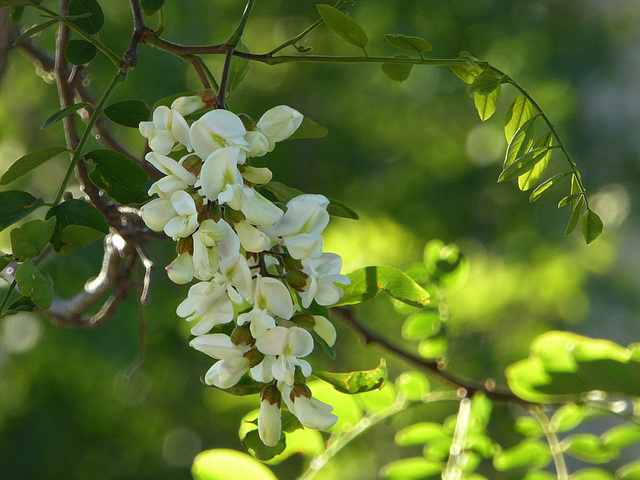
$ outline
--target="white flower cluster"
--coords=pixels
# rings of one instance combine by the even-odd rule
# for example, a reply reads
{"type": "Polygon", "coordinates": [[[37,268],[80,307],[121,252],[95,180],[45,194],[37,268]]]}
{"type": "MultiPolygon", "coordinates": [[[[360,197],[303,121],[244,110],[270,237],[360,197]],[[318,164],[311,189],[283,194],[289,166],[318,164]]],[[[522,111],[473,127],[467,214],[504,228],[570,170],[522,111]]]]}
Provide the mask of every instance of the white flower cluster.
{"type": "Polygon", "coordinates": [[[188,296],[177,308],[177,315],[193,323],[191,346],[218,360],[205,375],[205,383],[224,389],[233,387],[246,375],[263,384],[258,424],[260,438],[266,446],[274,446],[281,437],[281,400],[305,427],[319,429],[330,428],[337,420],[331,407],[314,398],[304,382],[313,369],[304,359],[314,348],[313,332],[331,347],[336,341],[336,331],[325,317],[302,312],[314,302],[322,306],[334,305],[344,293],[339,285],[349,285],[349,279],[340,273],[342,261],[337,254],[322,252],[322,232],[329,222],[328,201],[323,195],[301,195],[292,199],[284,206],[278,206],[260,194],[256,187],[268,183],[272,176],[270,169],[250,167],[249,158],[262,156],[273,150],[275,144],[291,136],[301,124],[303,116],[291,107],[279,106],[268,110],[257,123],[222,109],[211,110],[190,124],[185,118],[206,106],[199,96],[177,98],[170,107],[160,106],[154,112],[152,121],[140,123],[140,132],[148,140],[151,151],[145,158],[165,176],[151,186],[148,194],[159,197],[142,206],[141,215],[147,226],[155,231],[162,231],[178,242],[178,256],[166,269],[171,280],[181,284],[199,280],[189,289],[188,296]],[[218,325],[236,322],[232,334],[209,333],[218,325]]]}

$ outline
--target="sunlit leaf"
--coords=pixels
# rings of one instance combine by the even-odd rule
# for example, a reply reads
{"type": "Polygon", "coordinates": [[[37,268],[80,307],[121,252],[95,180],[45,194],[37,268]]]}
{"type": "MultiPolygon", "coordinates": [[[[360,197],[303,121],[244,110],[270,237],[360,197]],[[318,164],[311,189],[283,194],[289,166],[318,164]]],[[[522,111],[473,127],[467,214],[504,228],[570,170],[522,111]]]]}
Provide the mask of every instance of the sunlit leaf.
{"type": "Polygon", "coordinates": [[[327,4],[319,4],[317,7],[318,12],[327,26],[332,32],[345,41],[351,44],[359,47],[364,50],[368,42],[368,36],[357,22],[341,11],[327,4]]]}
{"type": "Polygon", "coordinates": [[[571,209],[574,210],[575,208],[575,203],[572,203],[585,194],[581,193],[574,193],[576,194],[571,194],[563,198],[558,204],[558,208],[560,208],[568,204],[571,204],[571,209]]]}
{"type": "Polygon", "coordinates": [[[558,409],[551,418],[550,424],[552,429],[557,432],[562,432],[571,430],[575,428],[592,415],[591,409],[589,407],[572,403],[568,403],[558,408],[558,409]]]}
{"type": "Polygon", "coordinates": [[[578,202],[571,215],[568,223],[566,228],[565,235],[570,235],[578,224],[583,211],[584,201],[584,196],[581,196],[578,202]]]}
{"type": "Polygon", "coordinates": [[[25,217],[31,213],[36,209],[43,205],[44,201],[42,198],[37,198],[26,192],[17,190],[0,192],[0,231],[25,217]]]}
{"type": "Polygon", "coordinates": [[[595,468],[589,468],[585,469],[582,469],[571,474],[572,480],[616,480],[616,477],[604,470],[595,468]]]}
{"type": "Polygon", "coordinates": [[[413,457],[394,461],[381,468],[380,472],[380,476],[385,479],[394,480],[405,480],[420,479],[431,480],[440,479],[445,465],[441,462],[426,459],[422,457],[413,457]]]}
{"type": "Polygon", "coordinates": [[[392,297],[413,306],[421,307],[429,303],[429,293],[404,273],[396,268],[385,266],[370,266],[356,270],[348,275],[351,281],[350,285],[344,287],[344,297],[335,305],[347,305],[359,303],[373,298],[379,291],[384,291],[392,297]]]}
{"type": "Polygon", "coordinates": [[[376,414],[383,410],[392,406],[398,401],[398,393],[395,388],[393,383],[385,382],[382,388],[358,394],[357,399],[364,410],[370,415],[376,414]]]}
{"type": "Polygon", "coordinates": [[[435,359],[442,356],[446,355],[448,348],[448,341],[445,335],[439,335],[421,340],[418,346],[418,352],[422,357],[430,359],[435,359]]]}
{"type": "Polygon", "coordinates": [[[427,242],[423,251],[423,258],[425,267],[431,278],[443,286],[449,288],[453,288],[463,283],[468,276],[469,264],[468,260],[455,244],[445,244],[442,240],[434,239],[427,242]]]}
{"type": "MultiPolygon", "coordinates": [[[[539,160],[533,169],[518,178],[518,187],[523,191],[531,189],[539,180],[547,167],[551,157],[552,151],[550,148],[544,157],[539,160]]],[[[533,145],[533,149],[547,147],[551,147],[553,142],[553,135],[549,132],[543,136],[533,145]]]]}
{"type": "Polygon", "coordinates": [[[349,394],[353,394],[371,391],[381,388],[387,380],[388,376],[386,361],[382,358],[379,365],[376,369],[364,371],[357,371],[346,373],[334,373],[314,370],[313,374],[317,377],[330,384],[337,390],[343,393],[349,394]]]}
{"type": "Polygon", "coordinates": [[[34,26],[28,29],[21,34],[16,39],[13,43],[13,46],[16,46],[23,42],[26,39],[33,36],[49,27],[58,23],[58,19],[53,19],[40,24],[34,26]]]}
{"type": "Polygon", "coordinates": [[[113,199],[122,204],[135,203],[142,203],[150,197],[141,189],[148,179],[148,175],[141,166],[121,153],[110,150],[99,149],[85,154],[85,158],[92,161],[96,166],[89,176],[92,182],[107,193],[113,199]]]}
{"type": "Polygon", "coordinates": [[[538,438],[544,435],[544,432],[540,424],[536,419],[532,417],[525,416],[523,417],[518,417],[514,424],[514,430],[520,434],[524,436],[529,437],[538,438]]]}
{"type": "Polygon", "coordinates": [[[535,110],[533,106],[526,97],[520,96],[512,104],[508,112],[505,125],[505,134],[507,142],[510,143],[513,137],[523,124],[535,115],[535,110]]]}
{"type": "Polygon", "coordinates": [[[594,339],[567,332],[552,331],[539,336],[533,341],[529,358],[516,363],[507,368],[506,373],[509,386],[520,397],[529,401],[544,402],[567,401],[594,390],[634,396],[640,395],[640,350],[635,344],[630,348],[625,348],[608,340],[594,339]]]}
{"type": "Polygon", "coordinates": [[[247,454],[233,450],[222,449],[206,450],[198,454],[194,460],[191,472],[195,480],[277,480],[276,476],[264,465],[247,454]]]}
{"type": "Polygon", "coordinates": [[[76,19],[72,22],[89,34],[97,34],[104,25],[104,15],[99,3],[95,0],[72,0],[69,4],[69,15],[74,16],[79,16],[85,14],[89,14],[91,15],[76,19]]]}
{"type": "Polygon", "coordinates": [[[524,467],[542,468],[549,464],[552,458],[547,445],[543,441],[532,439],[526,439],[515,446],[508,449],[503,450],[496,454],[493,460],[494,467],[500,472],[524,467]]]}
{"type": "Polygon", "coordinates": [[[470,417],[472,421],[471,428],[477,430],[480,426],[483,430],[489,422],[493,407],[491,402],[483,392],[478,392],[473,395],[470,411],[470,417]]]}
{"type": "Polygon", "coordinates": [[[26,223],[20,227],[11,230],[10,235],[12,250],[14,256],[23,261],[29,258],[34,258],[39,255],[48,243],[53,233],[55,226],[55,219],[49,219],[48,221],[34,220],[26,223]]]}
{"type": "Polygon", "coordinates": [[[323,126],[305,116],[301,124],[298,128],[287,140],[298,139],[303,139],[322,138],[328,134],[328,130],[323,126]]]}
{"type": "Polygon", "coordinates": [[[402,335],[404,339],[409,340],[421,340],[421,339],[433,336],[439,333],[441,328],[441,320],[439,312],[433,310],[429,311],[425,311],[417,312],[409,316],[404,322],[402,328],[402,335]]]}
{"type": "Polygon", "coordinates": [[[495,113],[500,95],[501,89],[499,84],[498,87],[493,90],[487,95],[483,95],[478,92],[474,92],[474,104],[481,120],[486,121],[495,113]]]}
{"type": "Polygon", "coordinates": [[[141,0],[141,5],[144,12],[148,17],[153,14],[164,6],[165,0],[141,0]]]}
{"type": "Polygon", "coordinates": [[[316,430],[302,428],[286,434],[286,448],[279,454],[267,461],[268,464],[273,465],[279,464],[291,456],[298,454],[311,458],[323,453],[325,449],[325,443],[321,433],[316,430]]]}
{"type": "Polygon", "coordinates": [[[439,423],[431,422],[420,422],[404,428],[396,433],[395,438],[395,443],[401,446],[421,445],[432,441],[438,438],[445,438],[449,439],[451,437],[443,430],[443,426],[439,423]]]}
{"type": "Polygon", "coordinates": [[[430,386],[428,378],[420,372],[416,371],[408,371],[403,373],[396,379],[395,384],[397,389],[402,394],[410,401],[420,401],[430,390],[430,386]]]}
{"type": "Polygon", "coordinates": [[[484,70],[479,76],[475,78],[469,89],[469,94],[472,95],[476,93],[480,95],[488,95],[496,89],[499,88],[502,82],[502,77],[489,70],[484,70]]]}
{"type": "Polygon", "coordinates": [[[48,160],[64,152],[69,150],[63,147],[50,147],[23,156],[16,160],[2,176],[0,179],[0,185],[5,185],[19,178],[48,160]]]}
{"type": "Polygon", "coordinates": [[[50,241],[55,250],[63,255],[67,255],[90,244],[109,233],[109,226],[105,217],[88,203],[78,199],[71,199],[51,208],[47,213],[46,219],[56,216],[57,220],[54,232],[50,241]]]}
{"type": "Polygon", "coordinates": [[[530,151],[533,144],[535,133],[535,116],[523,123],[523,124],[517,131],[509,143],[506,153],[503,168],[507,167],[530,151]]]}
{"type": "Polygon", "coordinates": [[[70,63],[77,66],[89,63],[97,55],[97,47],[93,44],[87,41],[78,39],[74,39],[69,41],[65,50],[65,58],[70,63]]]}
{"type": "Polygon", "coordinates": [[[598,436],[591,434],[576,434],[568,437],[562,441],[563,450],[570,455],[581,460],[591,463],[605,463],[611,461],[619,456],[619,449],[611,445],[604,446],[601,442],[598,436]]]}
{"type": "Polygon", "coordinates": [[[26,259],[15,272],[15,280],[23,295],[30,297],[34,304],[43,309],[47,309],[51,307],[54,292],[52,279],[47,273],[40,270],[32,263],[30,259],[26,259]]]}
{"type": "Polygon", "coordinates": [[[535,188],[532,192],[528,200],[533,203],[539,199],[546,191],[556,184],[562,179],[566,177],[570,173],[559,173],[546,180],[535,188]]]}
{"type": "Polygon", "coordinates": [[[616,472],[616,479],[621,480],[640,480],[640,460],[632,463],[625,465],[619,468],[616,472]]]}
{"type": "Polygon", "coordinates": [[[347,394],[338,391],[330,384],[320,380],[315,380],[306,383],[312,393],[313,397],[334,407],[332,413],[338,417],[338,422],[328,431],[334,431],[339,432],[352,427],[358,423],[364,415],[364,411],[360,405],[359,396],[347,394]]]}
{"type": "Polygon", "coordinates": [[[582,220],[581,226],[583,235],[587,244],[590,245],[602,233],[604,225],[601,219],[593,210],[587,209],[587,210],[582,220]]]}
{"type": "Polygon", "coordinates": [[[609,447],[610,446],[620,449],[640,443],[640,424],[631,424],[619,425],[610,429],[603,434],[602,434],[600,438],[602,445],[609,447]]]}
{"type": "Polygon", "coordinates": [[[76,104],[69,106],[59,111],[47,118],[41,127],[43,129],[74,113],[79,110],[86,107],[96,108],[88,102],[81,102],[76,104]]]}
{"type": "Polygon", "coordinates": [[[138,128],[140,123],[149,119],[150,114],[150,110],[146,104],[140,100],[126,100],[122,101],[116,102],[106,107],[103,112],[107,118],[113,122],[127,127],[138,128]]]}
{"type": "Polygon", "coordinates": [[[464,51],[460,52],[460,57],[469,63],[466,65],[452,66],[450,67],[453,72],[457,76],[467,84],[472,84],[477,76],[478,77],[489,65],[485,62],[480,62],[468,52],[464,51]]]}
{"type": "Polygon", "coordinates": [[[432,45],[427,41],[419,37],[413,36],[408,36],[400,34],[385,34],[385,37],[388,42],[395,47],[403,50],[414,51],[418,53],[428,52],[432,50],[432,45]]]}
{"type": "MultiPolygon", "coordinates": [[[[409,64],[400,64],[386,63],[382,65],[382,70],[390,79],[394,81],[401,82],[406,81],[409,77],[413,69],[413,65],[409,64]]],[[[396,58],[403,58],[400,56],[396,56],[396,58]]],[[[410,58],[405,56],[405,58],[410,58]]]]}
{"type": "Polygon", "coordinates": [[[245,449],[248,451],[258,459],[263,461],[267,461],[280,454],[283,452],[286,446],[286,442],[283,435],[281,439],[275,446],[266,446],[260,439],[258,430],[256,429],[247,433],[245,437],[242,439],[242,443],[245,449]]]}
{"type": "Polygon", "coordinates": [[[549,151],[549,147],[541,147],[530,151],[517,159],[502,171],[498,178],[498,182],[504,182],[512,180],[520,176],[525,174],[535,168],[538,163],[545,158],[549,151]]]}

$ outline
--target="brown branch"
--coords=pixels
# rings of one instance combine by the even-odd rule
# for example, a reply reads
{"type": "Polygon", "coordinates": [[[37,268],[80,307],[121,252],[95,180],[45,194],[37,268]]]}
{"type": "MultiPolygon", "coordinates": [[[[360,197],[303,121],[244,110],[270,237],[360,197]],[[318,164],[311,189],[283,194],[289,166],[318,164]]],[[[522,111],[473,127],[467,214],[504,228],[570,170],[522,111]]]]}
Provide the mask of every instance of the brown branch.
{"type": "Polygon", "coordinates": [[[138,59],[137,52],[137,47],[145,38],[153,33],[145,24],[144,17],[140,2],[139,0],[130,0],[130,4],[132,12],[134,27],[129,44],[128,48],[123,57],[121,71],[125,72],[130,68],[134,68],[137,64],[138,59]]]}
{"type": "Polygon", "coordinates": [[[428,360],[408,352],[392,343],[386,338],[361,324],[350,309],[343,307],[334,307],[330,311],[338,313],[347,324],[358,333],[365,344],[376,344],[411,365],[425,372],[438,381],[451,388],[458,389],[458,393],[461,398],[470,397],[476,392],[480,392],[493,400],[517,404],[523,407],[535,405],[535,402],[529,402],[518,397],[510,391],[495,389],[488,383],[483,385],[459,378],[441,369],[437,361],[428,360]]]}

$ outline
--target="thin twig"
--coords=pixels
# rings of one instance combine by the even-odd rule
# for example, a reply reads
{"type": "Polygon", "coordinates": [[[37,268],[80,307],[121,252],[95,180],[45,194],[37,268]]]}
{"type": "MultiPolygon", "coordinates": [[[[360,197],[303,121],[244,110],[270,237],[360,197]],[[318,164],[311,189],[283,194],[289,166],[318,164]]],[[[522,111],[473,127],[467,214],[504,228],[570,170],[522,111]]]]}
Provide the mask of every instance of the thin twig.
{"type": "Polygon", "coordinates": [[[145,25],[143,11],[139,0],[130,0],[134,26],[128,48],[123,57],[121,71],[126,72],[128,69],[136,66],[138,61],[137,50],[138,45],[142,42],[144,38],[153,32],[145,25]]]}

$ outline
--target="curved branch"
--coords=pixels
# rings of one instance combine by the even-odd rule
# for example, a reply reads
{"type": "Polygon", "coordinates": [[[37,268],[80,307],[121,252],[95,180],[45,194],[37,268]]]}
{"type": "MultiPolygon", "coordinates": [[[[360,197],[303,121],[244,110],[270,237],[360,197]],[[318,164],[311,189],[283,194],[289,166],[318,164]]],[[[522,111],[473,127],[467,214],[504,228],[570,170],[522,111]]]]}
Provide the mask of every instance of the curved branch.
{"type": "Polygon", "coordinates": [[[359,334],[365,344],[376,344],[404,361],[429,374],[441,383],[451,388],[458,389],[458,393],[461,398],[470,397],[476,392],[480,392],[493,400],[512,403],[525,407],[537,404],[521,399],[510,391],[496,389],[488,384],[479,384],[463,379],[458,378],[452,374],[441,369],[437,361],[428,360],[408,352],[390,342],[388,339],[364,326],[356,319],[351,310],[343,307],[333,307],[331,311],[337,312],[347,324],[359,334]]]}

